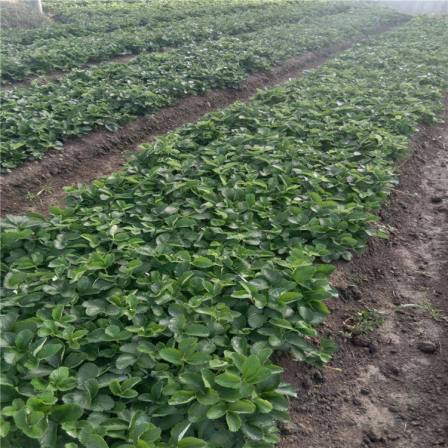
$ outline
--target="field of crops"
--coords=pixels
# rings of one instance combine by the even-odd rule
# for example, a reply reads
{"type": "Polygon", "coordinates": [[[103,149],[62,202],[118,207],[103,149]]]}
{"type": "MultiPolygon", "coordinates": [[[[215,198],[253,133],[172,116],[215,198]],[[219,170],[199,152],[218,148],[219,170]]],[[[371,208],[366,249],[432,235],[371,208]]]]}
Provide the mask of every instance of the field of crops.
{"type": "Polygon", "coordinates": [[[66,207],[53,208],[48,215],[7,216],[2,222],[1,401],[0,434],[4,447],[77,448],[269,448],[279,441],[278,423],[288,420],[288,399],[297,392],[282,381],[282,369],[271,360],[274,352],[288,352],[298,361],[320,366],[329,360],[335,348],[332,341],[321,337],[317,328],[329,313],[325,300],[337,293],[329,284],[334,260],[349,260],[373,235],[386,237],[376,213],[397,181],[393,164],[406,155],[407,145],[418,123],[433,123],[448,85],[448,29],[446,19],[407,19],[392,10],[345,2],[254,1],[166,1],[162,7],[138,0],[126,2],[83,0],[66,3],[50,0],[44,4],[56,21],[45,27],[3,33],[3,79],[14,81],[60,68],[68,71],[60,80],[41,80],[2,92],[2,168],[7,171],[62,147],[67,138],[86,134],[99,127],[114,130],[138,116],[148,115],[185,97],[220,88],[237,88],[249,74],[266,70],[297,56],[352,39],[366,37],[377,28],[397,25],[396,29],[363,41],[307,74],[278,87],[261,91],[247,103],[238,103],[148,143],[121,172],[69,190],[66,207]],[[100,61],[124,53],[140,53],[134,61],[81,68],[88,61],[100,61]]]}
{"type": "MultiPolygon", "coordinates": [[[[238,21],[225,16],[221,19],[201,17],[199,22],[210,20],[210,29],[197,25],[204,41],[191,43],[194,28],[187,24],[190,34],[178,48],[163,52],[145,52],[128,64],[112,63],[95,68],[74,70],[60,80],[46,83],[36,82],[31,86],[2,92],[2,118],[1,167],[7,170],[15,167],[30,159],[40,158],[49,149],[61,148],[67,138],[83,135],[99,127],[115,129],[137,116],[152,113],[175,102],[182,97],[201,93],[216,88],[237,87],[250,73],[268,68],[294,57],[351,39],[359,38],[380,26],[392,25],[402,20],[402,16],[392,11],[373,8],[353,6],[348,9],[343,2],[330,7],[324,3],[317,12],[318,6],[307,6],[302,12],[302,3],[291,2],[291,10],[285,8],[237,13],[238,21]],[[246,32],[251,28],[260,28],[255,31],[246,32]],[[239,32],[239,36],[230,36],[239,32]]],[[[181,20],[175,26],[181,35],[185,34],[181,20]]],[[[25,55],[12,44],[12,55],[25,55]]],[[[8,72],[8,59],[3,64],[3,71],[8,72]]],[[[117,42],[108,35],[111,44],[117,42]]],[[[85,46],[80,46],[81,51],[87,51],[85,46]]],[[[31,66],[40,66],[33,60],[31,66]]],[[[45,59],[49,49],[45,47],[45,59]]],[[[167,33],[173,39],[175,34],[167,33]]]]}

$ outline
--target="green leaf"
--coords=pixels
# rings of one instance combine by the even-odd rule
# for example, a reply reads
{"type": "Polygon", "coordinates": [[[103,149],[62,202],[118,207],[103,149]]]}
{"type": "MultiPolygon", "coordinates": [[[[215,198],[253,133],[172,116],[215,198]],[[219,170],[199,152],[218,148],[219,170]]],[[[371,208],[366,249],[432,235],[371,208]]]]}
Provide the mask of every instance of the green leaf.
{"type": "Polygon", "coordinates": [[[303,266],[296,269],[293,275],[294,280],[300,285],[302,286],[306,286],[307,284],[312,278],[314,274],[316,268],[313,266],[303,266]]]}
{"type": "Polygon", "coordinates": [[[63,404],[61,405],[57,405],[52,407],[50,414],[52,420],[56,422],[61,423],[72,422],[77,420],[83,415],[83,411],[78,405],[74,404],[63,404]]]}
{"type": "Polygon", "coordinates": [[[34,335],[33,331],[29,329],[25,329],[17,333],[17,334],[15,338],[15,344],[18,349],[22,351],[26,350],[30,343],[34,335]]]}
{"type": "Polygon", "coordinates": [[[8,434],[10,430],[11,424],[2,417],[0,415],[0,438],[5,438],[8,434]]]}
{"type": "Polygon", "coordinates": [[[81,443],[86,447],[84,448],[109,448],[108,444],[105,441],[100,435],[90,432],[87,428],[86,430],[82,430],[80,434],[80,439],[81,443]]]}
{"type": "Polygon", "coordinates": [[[189,407],[188,412],[188,416],[190,422],[195,423],[201,422],[204,418],[205,420],[207,410],[207,406],[197,402],[195,402],[189,407]]]}
{"type": "Polygon", "coordinates": [[[227,371],[215,377],[215,382],[221,386],[236,389],[240,388],[241,384],[241,379],[237,374],[227,371]]]}
{"type": "Polygon", "coordinates": [[[168,402],[169,404],[174,406],[177,405],[185,404],[195,399],[195,393],[191,391],[181,390],[183,391],[178,391],[174,393],[171,397],[168,402]]]}
{"type": "Polygon", "coordinates": [[[188,437],[183,439],[178,443],[177,447],[180,448],[206,448],[209,446],[208,445],[204,440],[193,437],[188,437]]]}
{"type": "Polygon", "coordinates": [[[264,413],[268,413],[272,411],[273,407],[271,403],[267,400],[265,400],[259,397],[258,397],[254,399],[254,402],[259,412],[264,413]]]}
{"type": "Polygon", "coordinates": [[[210,389],[205,393],[202,394],[200,393],[197,394],[197,401],[203,405],[212,405],[218,402],[220,398],[218,393],[214,390],[210,389]]]}
{"type": "Polygon", "coordinates": [[[49,377],[51,381],[56,383],[59,382],[66,380],[69,376],[69,369],[66,367],[59,367],[51,373],[49,377]]]}
{"type": "Polygon", "coordinates": [[[248,400],[240,400],[230,404],[229,409],[229,411],[239,414],[251,414],[255,412],[256,408],[255,404],[248,400]]]}
{"type": "Polygon", "coordinates": [[[4,287],[10,289],[16,289],[22,284],[23,284],[26,278],[26,273],[25,273],[21,271],[17,271],[15,272],[9,272],[5,275],[4,282],[4,287]]]}
{"type": "Polygon", "coordinates": [[[284,305],[288,305],[292,303],[297,301],[302,298],[302,294],[298,292],[294,292],[290,291],[292,292],[286,292],[281,294],[279,298],[279,302],[284,305]]]}
{"type": "Polygon", "coordinates": [[[221,417],[226,414],[227,409],[227,405],[223,402],[221,402],[214,405],[209,408],[206,414],[207,418],[208,418],[212,420],[217,419],[221,417]]]}
{"type": "Polygon", "coordinates": [[[136,363],[137,360],[136,357],[130,354],[123,354],[118,357],[116,361],[116,365],[117,369],[121,370],[125,370],[127,367],[131,366],[136,363]]]}
{"type": "Polygon", "coordinates": [[[99,375],[99,370],[97,366],[93,363],[89,362],[87,362],[80,367],[77,374],[77,378],[78,380],[81,384],[87,381],[88,379],[95,378],[99,375]]]}
{"type": "Polygon", "coordinates": [[[256,441],[261,441],[263,438],[263,431],[259,428],[253,425],[247,423],[243,423],[241,427],[243,434],[251,440],[256,441]]]}
{"type": "Polygon", "coordinates": [[[192,265],[196,267],[204,269],[209,268],[215,264],[209,258],[202,256],[198,256],[200,257],[195,257],[192,262],[192,265]]]}
{"type": "Polygon", "coordinates": [[[209,336],[210,333],[208,328],[206,326],[198,324],[190,324],[184,328],[184,332],[185,334],[190,336],[205,337],[209,336]]]}
{"type": "Polygon", "coordinates": [[[59,343],[47,343],[49,344],[44,344],[39,350],[34,352],[34,356],[39,360],[41,360],[49,358],[57,354],[63,347],[63,345],[59,343]]]}
{"type": "Polygon", "coordinates": [[[241,427],[241,420],[238,414],[232,412],[228,412],[226,415],[226,422],[228,427],[231,432],[238,432],[241,427]]]}
{"type": "Polygon", "coordinates": [[[252,307],[249,309],[248,316],[248,322],[251,328],[259,328],[263,326],[267,319],[266,315],[261,311],[259,311],[256,307],[252,307]]]}
{"type": "Polygon", "coordinates": [[[177,349],[168,347],[161,350],[160,349],[159,355],[162,359],[172,364],[179,365],[183,363],[182,359],[183,355],[181,351],[177,349]]]}
{"type": "Polygon", "coordinates": [[[253,377],[256,376],[257,372],[260,370],[261,366],[259,358],[255,355],[250,355],[244,362],[242,366],[241,371],[243,378],[244,382],[250,382],[253,377]]]}

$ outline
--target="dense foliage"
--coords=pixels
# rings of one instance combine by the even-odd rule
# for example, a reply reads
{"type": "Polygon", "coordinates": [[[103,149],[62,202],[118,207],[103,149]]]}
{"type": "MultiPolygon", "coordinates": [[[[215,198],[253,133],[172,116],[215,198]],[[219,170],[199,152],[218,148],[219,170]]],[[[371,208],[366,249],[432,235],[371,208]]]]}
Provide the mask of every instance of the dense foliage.
{"type": "Polygon", "coordinates": [[[170,52],[143,54],[128,64],[111,64],[93,69],[73,71],[61,80],[45,84],[34,83],[31,87],[2,92],[1,129],[3,140],[0,145],[2,158],[1,167],[11,169],[28,159],[39,158],[49,149],[61,147],[66,138],[85,134],[100,126],[112,130],[138,116],[152,113],[188,95],[200,94],[214,88],[237,87],[252,72],[269,68],[291,57],[299,56],[308,51],[315,51],[351,39],[362,37],[382,25],[393,24],[402,19],[400,14],[374,7],[366,7],[361,9],[355,8],[343,13],[311,19],[303,23],[275,26],[244,34],[207,41],[201,44],[188,44],[170,52]]]}
{"type": "Polygon", "coordinates": [[[319,364],[328,360],[330,346],[319,339],[315,327],[328,313],[324,300],[332,293],[327,281],[333,267],[322,262],[344,257],[363,246],[376,220],[370,211],[377,209],[394,183],[393,164],[405,152],[409,138],[418,122],[431,122],[448,85],[446,70],[448,59],[446,20],[416,20],[368,44],[360,45],[299,80],[261,93],[249,104],[237,104],[147,145],[142,153],[122,172],[72,191],[68,208],[55,208],[49,216],[8,217],[2,224],[2,402],[1,432],[5,447],[168,448],[240,448],[271,447],[278,439],[276,422],[287,418],[288,396],[294,392],[280,381],[281,369],[269,361],[273,350],[289,350],[297,359],[319,364]]]}
{"type": "MultiPolygon", "coordinates": [[[[27,30],[23,32],[3,33],[2,37],[5,43],[11,44],[15,43],[29,45],[36,41],[46,39],[87,36],[91,34],[110,33],[119,29],[135,28],[138,26],[151,28],[169,25],[187,19],[200,18],[206,16],[210,17],[212,9],[215,16],[249,12],[257,14],[263,10],[278,11],[280,7],[300,9],[304,11],[305,15],[316,8],[325,10],[330,7],[329,2],[325,0],[320,0],[311,4],[305,0],[281,0],[277,1],[263,0],[254,0],[249,2],[245,0],[191,0],[179,2],[178,0],[160,0],[149,4],[145,2],[128,3],[116,2],[112,5],[89,4],[84,7],[72,7],[73,2],[62,2],[51,25],[37,30],[27,30]]],[[[341,4],[347,4],[344,0],[341,4]]],[[[335,11],[339,9],[333,6],[335,11]]]]}
{"type": "MultiPolygon", "coordinates": [[[[139,53],[143,51],[159,51],[165,48],[181,46],[190,43],[253,31],[275,25],[298,22],[312,16],[321,16],[338,13],[348,9],[349,5],[345,2],[328,4],[324,3],[308,3],[296,2],[289,5],[273,5],[258,9],[250,9],[242,7],[236,11],[232,8],[221,13],[208,7],[202,9],[203,16],[188,16],[179,20],[166,20],[169,16],[170,10],[164,12],[165,20],[154,20],[154,10],[148,10],[148,17],[138,9],[139,17],[130,16],[126,20],[134,20],[133,26],[120,27],[114,30],[92,32],[77,37],[70,33],[66,38],[57,34],[62,26],[48,27],[55,35],[47,36],[48,30],[41,29],[39,33],[45,36],[38,39],[37,32],[8,35],[3,41],[1,51],[2,64],[1,69],[1,78],[7,80],[20,80],[30,76],[44,73],[54,70],[65,70],[83,65],[90,61],[102,61],[118,55],[139,53]],[[35,36],[32,42],[20,43],[13,39],[18,35],[22,41],[28,38],[31,33],[35,36]],[[145,19],[151,22],[146,24],[145,19]]],[[[91,17],[88,22],[92,27],[96,22],[91,17]]],[[[85,31],[84,23],[79,23],[78,27],[85,31]]],[[[110,20],[102,19],[110,27],[110,20]]]]}

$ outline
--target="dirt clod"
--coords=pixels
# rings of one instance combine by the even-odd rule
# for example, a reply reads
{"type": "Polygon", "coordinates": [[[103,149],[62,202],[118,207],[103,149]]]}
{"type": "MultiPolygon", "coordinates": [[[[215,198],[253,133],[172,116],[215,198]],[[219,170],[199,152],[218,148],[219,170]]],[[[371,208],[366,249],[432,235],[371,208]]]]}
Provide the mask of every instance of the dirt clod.
{"type": "Polygon", "coordinates": [[[431,202],[434,204],[438,204],[442,202],[443,200],[443,198],[439,196],[434,196],[431,198],[431,202]]]}
{"type": "Polygon", "coordinates": [[[347,296],[353,300],[358,301],[362,299],[362,293],[360,289],[355,285],[349,285],[346,292],[347,296]]]}
{"type": "Polygon", "coordinates": [[[356,335],[351,338],[351,340],[352,344],[358,347],[362,347],[371,348],[369,347],[373,344],[372,343],[368,337],[361,335],[356,335]]]}
{"type": "Polygon", "coordinates": [[[422,341],[417,344],[417,348],[424,353],[431,354],[435,353],[437,351],[438,347],[434,342],[430,341],[422,341]]]}
{"type": "Polygon", "coordinates": [[[366,433],[368,440],[375,443],[384,441],[384,438],[380,431],[376,428],[370,428],[366,433]]]}

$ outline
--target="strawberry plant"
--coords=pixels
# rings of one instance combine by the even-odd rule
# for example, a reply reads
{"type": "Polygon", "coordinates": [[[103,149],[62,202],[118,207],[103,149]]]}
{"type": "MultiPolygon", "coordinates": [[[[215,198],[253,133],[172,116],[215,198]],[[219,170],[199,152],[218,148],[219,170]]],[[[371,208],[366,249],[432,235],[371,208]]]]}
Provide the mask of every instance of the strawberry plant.
{"type": "Polygon", "coordinates": [[[363,247],[378,219],[371,211],[378,209],[395,183],[394,162],[405,154],[409,139],[418,123],[434,121],[447,85],[447,28],[444,19],[415,19],[399,29],[349,51],[301,79],[259,93],[249,104],[236,104],[150,143],[123,171],[70,191],[67,208],[54,208],[47,218],[36,214],[9,217],[2,222],[2,295],[1,432],[4,446],[105,448],[272,447],[279,439],[275,423],[287,419],[288,399],[296,393],[281,381],[281,369],[270,360],[274,351],[290,352],[297,360],[319,365],[328,361],[333,347],[316,330],[328,313],[324,300],[334,293],[327,282],[334,267],[324,262],[345,258],[363,247]]]}
{"type": "Polygon", "coordinates": [[[30,159],[40,158],[48,149],[61,148],[65,139],[88,133],[99,127],[114,130],[137,116],[153,113],[161,108],[172,104],[184,96],[201,94],[211,89],[231,87],[237,88],[249,73],[267,69],[289,58],[310,51],[317,51],[337,42],[360,37],[376,28],[380,24],[390,24],[402,19],[400,15],[366,7],[297,24],[283,25],[243,34],[238,37],[225,37],[199,45],[191,44],[172,51],[163,53],[143,54],[129,64],[112,64],[94,69],[74,71],[59,81],[42,85],[35,83],[31,87],[2,92],[1,128],[3,139],[0,146],[2,156],[1,165],[4,169],[11,169],[30,159]]]}
{"type": "Polygon", "coordinates": [[[294,3],[290,5],[281,5],[266,6],[261,11],[242,8],[235,13],[232,8],[227,14],[216,15],[216,10],[208,8],[209,14],[190,17],[170,23],[158,22],[141,24],[141,20],[136,20],[134,25],[107,31],[92,32],[86,35],[74,36],[70,34],[66,37],[61,36],[56,38],[53,34],[50,40],[46,37],[35,39],[31,42],[21,43],[16,42],[13,35],[5,34],[1,50],[2,63],[1,74],[3,80],[20,80],[32,75],[41,74],[54,70],[65,70],[78,67],[91,61],[103,61],[117,55],[128,54],[135,54],[145,51],[159,51],[168,47],[177,47],[193,42],[199,42],[209,39],[217,39],[223,36],[236,35],[270,26],[297,22],[316,15],[323,16],[348,10],[349,4],[342,2],[337,4],[320,3],[314,4],[294,3]]]}

